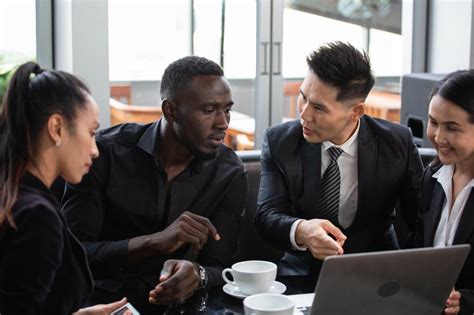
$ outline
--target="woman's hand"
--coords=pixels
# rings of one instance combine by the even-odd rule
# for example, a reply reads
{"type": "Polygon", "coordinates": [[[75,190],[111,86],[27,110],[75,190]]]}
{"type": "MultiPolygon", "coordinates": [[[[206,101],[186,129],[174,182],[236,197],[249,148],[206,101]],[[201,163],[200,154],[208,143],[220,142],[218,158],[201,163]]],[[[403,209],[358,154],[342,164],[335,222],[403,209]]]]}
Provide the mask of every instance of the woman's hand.
{"type": "Polygon", "coordinates": [[[444,309],[444,314],[458,314],[460,310],[460,300],[461,296],[460,292],[453,289],[452,290],[446,302],[445,311],[444,309]]]}
{"type": "MultiPolygon", "coordinates": [[[[123,298],[122,300],[113,303],[107,304],[102,304],[96,305],[78,310],[77,312],[72,315],[109,315],[114,311],[121,307],[127,303],[127,299],[123,298]]],[[[132,315],[134,314],[130,311],[125,311],[124,315],[132,315]]]]}

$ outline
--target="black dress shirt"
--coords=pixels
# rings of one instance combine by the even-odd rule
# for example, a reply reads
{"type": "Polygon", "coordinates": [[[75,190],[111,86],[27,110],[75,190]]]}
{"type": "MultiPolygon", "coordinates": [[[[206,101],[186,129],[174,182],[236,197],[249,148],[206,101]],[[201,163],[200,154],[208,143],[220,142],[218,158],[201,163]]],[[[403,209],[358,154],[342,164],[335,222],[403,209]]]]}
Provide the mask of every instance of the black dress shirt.
{"type": "Polygon", "coordinates": [[[140,293],[147,299],[149,290],[157,284],[161,268],[166,259],[190,259],[187,254],[189,247],[184,247],[170,255],[156,255],[138,263],[132,264],[128,262],[128,243],[131,238],[162,231],[174,221],[186,210],[209,218],[216,228],[221,237],[221,241],[214,241],[211,236],[197,258],[197,262],[206,267],[210,285],[222,284],[221,271],[232,263],[232,257],[236,250],[238,231],[246,200],[247,188],[247,175],[241,161],[232,150],[222,144],[216,157],[206,161],[195,158],[186,169],[171,181],[167,181],[167,175],[157,158],[159,150],[166,150],[160,144],[160,121],[148,125],[128,124],[113,127],[99,132],[96,138],[100,154],[99,158],[95,160],[91,170],[79,185],[67,185],[63,201],[63,210],[72,230],[83,243],[87,251],[92,271],[97,287],[111,291],[118,290],[123,286],[134,287],[137,281],[145,284],[140,293]]]}
{"type": "Polygon", "coordinates": [[[49,189],[37,178],[27,172],[22,178],[18,198],[14,206],[13,211],[16,229],[5,225],[0,232],[0,314],[5,315],[55,314],[70,315],[86,304],[92,292],[92,278],[87,263],[85,252],[80,243],[69,230],[55,198],[49,189]]]}

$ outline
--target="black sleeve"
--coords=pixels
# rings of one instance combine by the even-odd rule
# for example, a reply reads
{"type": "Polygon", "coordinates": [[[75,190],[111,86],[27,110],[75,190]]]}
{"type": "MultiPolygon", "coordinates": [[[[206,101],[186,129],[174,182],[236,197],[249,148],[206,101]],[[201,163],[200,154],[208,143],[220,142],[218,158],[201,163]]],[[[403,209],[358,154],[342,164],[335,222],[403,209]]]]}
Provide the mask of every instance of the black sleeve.
{"type": "Polygon", "coordinates": [[[460,311],[459,315],[469,315],[474,314],[474,290],[460,289],[461,296],[460,311]]]}
{"type": "Polygon", "coordinates": [[[84,176],[81,183],[76,185],[67,184],[62,202],[62,208],[68,222],[69,226],[73,232],[83,244],[86,250],[92,270],[97,265],[121,267],[127,264],[129,239],[114,241],[98,241],[102,228],[106,210],[105,203],[105,188],[108,176],[109,161],[107,151],[104,147],[100,147],[100,157],[94,162],[90,172],[84,176]]]}
{"type": "Polygon", "coordinates": [[[258,208],[255,220],[256,229],[262,237],[264,239],[282,250],[289,251],[293,250],[290,239],[290,232],[292,224],[299,218],[292,215],[292,204],[290,199],[287,185],[283,173],[276,164],[273,157],[268,129],[264,134],[261,157],[261,176],[260,187],[258,197],[258,208]]]}
{"type": "Polygon", "coordinates": [[[411,242],[413,242],[416,227],[418,207],[420,202],[421,192],[421,179],[423,171],[423,165],[417,148],[410,131],[409,135],[408,148],[407,147],[408,155],[407,162],[399,196],[401,214],[406,223],[410,233],[411,242]]]}
{"type": "Polygon", "coordinates": [[[0,314],[5,315],[20,314],[24,315],[35,314],[44,314],[46,301],[57,271],[62,266],[62,254],[64,245],[63,224],[55,209],[50,209],[42,205],[24,210],[14,219],[18,229],[9,228],[8,236],[2,241],[2,265],[0,269],[0,314]]]}
{"type": "Polygon", "coordinates": [[[417,212],[416,222],[415,239],[415,247],[424,247],[424,222],[423,218],[426,210],[430,205],[432,197],[432,193],[434,188],[432,183],[429,178],[427,178],[428,174],[433,174],[429,172],[430,166],[427,166],[424,171],[421,177],[421,185],[419,202],[417,212]]]}
{"type": "Polygon", "coordinates": [[[209,219],[216,228],[221,238],[218,242],[210,238],[200,254],[197,261],[205,267],[208,278],[208,285],[212,286],[224,283],[221,274],[223,269],[230,266],[238,245],[238,236],[247,198],[248,188],[248,178],[247,173],[242,170],[231,185],[228,188],[224,196],[219,203],[216,209],[209,219]]]}

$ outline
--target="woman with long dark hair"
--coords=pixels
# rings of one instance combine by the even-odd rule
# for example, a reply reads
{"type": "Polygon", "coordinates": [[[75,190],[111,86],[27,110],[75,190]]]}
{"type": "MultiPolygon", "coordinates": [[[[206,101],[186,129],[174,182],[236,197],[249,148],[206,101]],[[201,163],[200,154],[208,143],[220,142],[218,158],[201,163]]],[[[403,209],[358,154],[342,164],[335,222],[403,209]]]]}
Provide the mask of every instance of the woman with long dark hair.
{"type": "Polygon", "coordinates": [[[88,171],[94,158],[99,155],[93,135],[98,127],[98,107],[85,84],[74,76],[65,72],[43,70],[37,63],[29,62],[19,67],[12,77],[4,100],[0,120],[0,315],[21,314],[107,314],[126,303],[126,299],[107,305],[101,305],[79,310],[87,303],[93,287],[92,280],[83,248],[69,230],[55,198],[49,188],[58,175],[72,183],[78,183],[88,171]]]}
{"type": "Polygon", "coordinates": [[[422,193],[417,238],[420,246],[444,247],[459,244],[471,244],[471,251],[456,282],[455,288],[448,299],[445,314],[474,314],[474,160],[474,70],[465,70],[452,73],[437,83],[433,91],[429,107],[429,119],[427,131],[427,135],[437,152],[437,158],[425,170],[422,181],[422,193]]]}

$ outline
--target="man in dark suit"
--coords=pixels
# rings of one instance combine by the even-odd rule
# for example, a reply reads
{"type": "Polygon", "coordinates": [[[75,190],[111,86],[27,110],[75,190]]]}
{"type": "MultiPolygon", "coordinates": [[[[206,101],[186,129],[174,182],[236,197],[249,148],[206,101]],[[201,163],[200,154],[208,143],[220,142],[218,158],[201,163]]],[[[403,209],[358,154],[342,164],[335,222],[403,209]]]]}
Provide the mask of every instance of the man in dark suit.
{"type": "Polygon", "coordinates": [[[301,121],[292,121],[267,129],[264,136],[261,160],[262,173],[255,224],[262,237],[286,252],[279,269],[280,275],[310,275],[309,287],[315,283],[323,258],[338,254],[395,249],[399,248],[393,225],[395,203],[399,201],[401,211],[411,231],[414,230],[422,164],[409,129],[405,127],[382,120],[364,116],[364,102],[374,83],[368,56],[347,43],[335,42],[322,47],[311,53],[307,60],[309,70],[301,86],[298,101],[301,121]]]}

